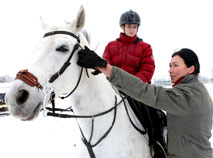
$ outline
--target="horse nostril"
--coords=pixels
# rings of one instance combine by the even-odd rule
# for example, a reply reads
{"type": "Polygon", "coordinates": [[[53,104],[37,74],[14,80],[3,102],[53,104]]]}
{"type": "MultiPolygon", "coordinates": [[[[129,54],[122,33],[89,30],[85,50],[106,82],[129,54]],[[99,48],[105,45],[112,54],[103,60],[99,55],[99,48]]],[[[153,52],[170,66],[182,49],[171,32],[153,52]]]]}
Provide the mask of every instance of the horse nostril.
{"type": "Polygon", "coordinates": [[[24,90],[20,90],[19,89],[18,94],[16,98],[16,101],[18,105],[22,104],[27,100],[29,95],[28,91],[24,90]]]}

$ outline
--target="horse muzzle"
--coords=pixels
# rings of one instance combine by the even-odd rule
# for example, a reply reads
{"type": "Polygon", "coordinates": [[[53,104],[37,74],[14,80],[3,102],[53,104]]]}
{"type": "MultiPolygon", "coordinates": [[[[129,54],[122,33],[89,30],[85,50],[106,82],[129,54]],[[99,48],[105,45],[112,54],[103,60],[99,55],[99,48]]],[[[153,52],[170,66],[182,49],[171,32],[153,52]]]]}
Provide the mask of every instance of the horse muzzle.
{"type": "Polygon", "coordinates": [[[10,112],[13,116],[18,118],[22,120],[31,120],[37,117],[40,111],[44,96],[38,89],[36,85],[36,88],[35,86],[33,87],[29,85],[21,80],[15,80],[10,89],[6,94],[5,98],[10,112]]]}

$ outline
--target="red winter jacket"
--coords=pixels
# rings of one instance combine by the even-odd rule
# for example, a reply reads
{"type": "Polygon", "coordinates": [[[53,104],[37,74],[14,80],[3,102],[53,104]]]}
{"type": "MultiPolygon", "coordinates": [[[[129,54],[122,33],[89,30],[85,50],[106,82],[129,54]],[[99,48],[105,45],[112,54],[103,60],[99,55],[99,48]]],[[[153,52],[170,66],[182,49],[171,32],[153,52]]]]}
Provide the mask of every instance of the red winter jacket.
{"type": "Polygon", "coordinates": [[[134,37],[130,37],[125,35],[121,33],[119,38],[114,41],[108,43],[103,54],[103,58],[107,60],[110,64],[118,67],[138,77],[143,81],[149,83],[151,83],[151,81],[155,68],[154,58],[153,58],[151,46],[143,41],[135,35],[134,37]]]}

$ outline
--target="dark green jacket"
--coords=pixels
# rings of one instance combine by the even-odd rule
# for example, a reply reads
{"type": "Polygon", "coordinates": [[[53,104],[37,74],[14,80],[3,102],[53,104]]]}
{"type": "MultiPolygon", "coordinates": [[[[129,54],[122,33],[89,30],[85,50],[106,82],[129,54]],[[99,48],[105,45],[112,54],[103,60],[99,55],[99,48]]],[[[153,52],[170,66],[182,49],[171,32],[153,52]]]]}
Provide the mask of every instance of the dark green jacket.
{"type": "Polygon", "coordinates": [[[212,150],[211,145],[209,140],[211,136],[212,123],[213,107],[212,101],[208,92],[204,85],[198,80],[197,76],[192,74],[185,77],[182,80],[179,84],[172,88],[164,88],[160,86],[151,85],[143,82],[138,78],[116,67],[113,67],[112,75],[108,80],[115,86],[120,90],[130,96],[140,101],[149,106],[163,110],[167,112],[168,132],[168,151],[170,155],[169,158],[212,158],[212,150]]]}

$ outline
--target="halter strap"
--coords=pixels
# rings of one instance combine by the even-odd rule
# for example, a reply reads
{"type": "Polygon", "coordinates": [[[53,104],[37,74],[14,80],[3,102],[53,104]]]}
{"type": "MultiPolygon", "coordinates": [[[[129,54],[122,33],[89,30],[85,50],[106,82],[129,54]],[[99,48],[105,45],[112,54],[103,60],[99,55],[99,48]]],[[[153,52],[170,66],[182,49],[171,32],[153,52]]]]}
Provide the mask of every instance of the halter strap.
{"type": "Polygon", "coordinates": [[[80,40],[78,36],[71,32],[65,31],[51,31],[53,32],[49,32],[45,33],[43,37],[45,38],[45,37],[54,35],[58,34],[62,34],[69,35],[75,38],[78,42],[79,44],[80,42],[80,40]]]}
{"type": "Polygon", "coordinates": [[[69,57],[62,67],[61,66],[60,70],[53,75],[52,76],[49,81],[51,83],[55,81],[67,68],[71,63],[70,62],[71,59],[74,53],[80,46],[80,40],[78,36],[71,32],[67,31],[51,31],[53,32],[48,32],[44,34],[43,38],[54,35],[58,34],[62,34],[71,36],[77,40],[77,44],[74,47],[69,57]]]}
{"type": "Polygon", "coordinates": [[[61,70],[57,71],[54,75],[53,74],[49,80],[50,83],[52,83],[64,72],[71,63],[70,62],[71,59],[76,50],[80,47],[79,43],[77,43],[74,47],[68,59],[67,60],[60,69],[61,70]]]}

